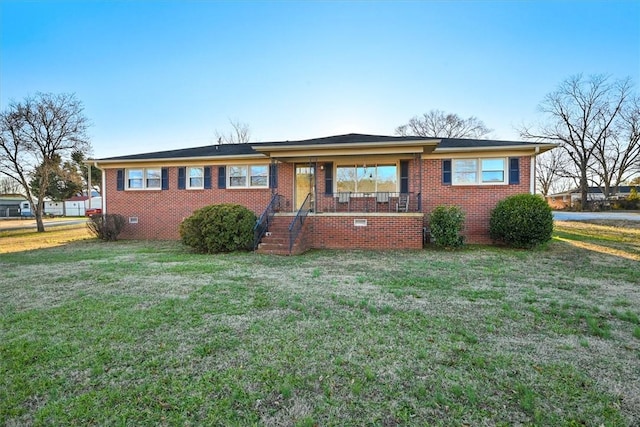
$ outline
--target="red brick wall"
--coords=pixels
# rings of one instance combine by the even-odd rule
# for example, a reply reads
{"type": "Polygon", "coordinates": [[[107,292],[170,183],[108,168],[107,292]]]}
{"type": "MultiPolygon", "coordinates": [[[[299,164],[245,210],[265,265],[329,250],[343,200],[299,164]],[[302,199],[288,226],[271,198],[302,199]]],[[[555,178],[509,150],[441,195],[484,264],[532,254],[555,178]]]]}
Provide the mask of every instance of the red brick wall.
{"type": "Polygon", "coordinates": [[[531,163],[529,157],[520,157],[520,185],[476,185],[464,186],[442,185],[442,160],[431,159],[423,162],[422,210],[425,214],[425,221],[428,226],[428,216],[433,209],[439,205],[458,206],[466,213],[464,233],[466,243],[490,243],[489,230],[489,221],[491,211],[499,201],[511,195],[530,192],[530,171],[531,163]]]}
{"type": "MultiPolygon", "coordinates": [[[[428,215],[438,205],[459,205],[466,213],[464,234],[468,243],[490,243],[488,231],[490,213],[498,201],[510,195],[529,192],[530,170],[530,158],[525,156],[520,158],[520,185],[451,186],[442,184],[441,159],[432,159],[421,161],[415,159],[410,162],[410,192],[422,194],[422,212],[426,215],[388,216],[351,216],[324,214],[309,217],[310,222],[311,248],[409,248],[416,249],[422,246],[422,227],[428,224],[428,215]],[[365,227],[354,227],[353,218],[366,218],[369,224],[365,227]],[[420,187],[418,168],[422,166],[422,184],[420,187]]],[[[217,189],[215,172],[212,180],[213,188],[208,190],[177,190],[177,167],[169,167],[170,190],[116,191],[116,169],[106,169],[106,189],[107,213],[119,213],[127,218],[138,217],[138,224],[127,224],[121,237],[140,239],[179,239],[178,228],[180,222],[198,208],[215,203],[237,203],[247,206],[259,215],[270,201],[272,189],[217,189]]],[[[283,196],[282,210],[288,212],[294,210],[294,164],[280,163],[278,167],[278,185],[277,192],[283,196]]],[[[319,167],[316,171],[318,203],[324,193],[324,172],[319,167]]]]}
{"type": "Polygon", "coordinates": [[[307,217],[309,224],[305,234],[309,247],[327,249],[422,249],[423,217],[420,213],[415,214],[368,215],[348,214],[320,214],[307,217]],[[354,219],[367,219],[367,226],[354,226],[354,219]]]}
{"type": "Polygon", "coordinates": [[[169,175],[169,190],[153,190],[117,191],[116,169],[106,169],[106,189],[107,213],[122,214],[127,220],[131,217],[138,217],[138,224],[131,224],[127,223],[123,232],[120,237],[124,239],[179,239],[178,228],[183,219],[191,215],[195,210],[208,205],[223,203],[237,203],[246,206],[254,211],[257,215],[261,214],[271,199],[271,189],[217,189],[217,175],[212,178],[212,189],[202,190],[177,190],[177,167],[169,167],[168,171],[169,175]]]}

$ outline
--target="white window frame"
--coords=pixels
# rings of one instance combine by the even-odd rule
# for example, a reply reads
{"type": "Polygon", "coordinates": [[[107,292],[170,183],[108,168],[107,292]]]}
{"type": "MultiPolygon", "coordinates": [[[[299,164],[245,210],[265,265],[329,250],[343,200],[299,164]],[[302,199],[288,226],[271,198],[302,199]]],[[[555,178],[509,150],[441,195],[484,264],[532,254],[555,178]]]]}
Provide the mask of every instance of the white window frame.
{"type": "Polygon", "coordinates": [[[269,188],[269,175],[270,171],[269,164],[244,164],[242,165],[231,165],[227,166],[227,172],[226,185],[228,189],[252,189],[257,188],[262,189],[269,188]],[[264,168],[266,174],[252,174],[252,168],[264,168]],[[232,181],[233,178],[244,178],[242,185],[234,185],[232,181]],[[253,183],[257,177],[264,179],[264,185],[253,185],[253,183]],[[233,169],[244,172],[242,175],[232,176],[233,169]]]}
{"type": "MultiPolygon", "coordinates": [[[[340,168],[350,168],[354,170],[354,176],[355,180],[354,182],[355,188],[353,191],[355,197],[364,194],[374,193],[379,191],[378,186],[378,168],[383,167],[395,167],[396,171],[396,175],[395,184],[396,188],[392,191],[387,192],[399,192],[400,180],[399,174],[400,170],[398,163],[382,163],[365,164],[367,163],[351,164],[346,163],[335,165],[334,175],[334,192],[341,192],[345,190],[338,190],[338,185],[339,181],[338,170],[340,168]],[[375,175],[375,189],[372,191],[362,191],[358,188],[359,174],[359,170],[365,168],[365,166],[368,168],[373,168],[375,172],[372,173],[375,175]]],[[[380,191],[384,192],[387,190],[382,190],[380,191]]]]}
{"type": "Polygon", "coordinates": [[[130,168],[125,170],[125,185],[126,190],[136,191],[145,190],[162,190],[162,168],[130,168]],[[141,173],[141,178],[131,178],[131,173],[135,171],[141,173]],[[149,185],[149,181],[153,179],[158,181],[158,186],[153,186],[149,185]],[[157,171],[159,173],[157,178],[152,178],[149,173],[153,171],[157,171]],[[132,180],[140,181],[140,186],[130,186],[132,180]]]}
{"type": "Polygon", "coordinates": [[[478,158],[456,158],[452,159],[452,185],[464,186],[465,185],[508,185],[508,158],[504,157],[480,157],[478,158]],[[503,179],[501,181],[491,180],[483,181],[483,173],[500,172],[501,170],[503,179]],[[483,169],[485,162],[489,162],[492,161],[502,161],[502,169],[483,169]],[[461,162],[475,162],[475,168],[473,169],[461,170],[461,162]],[[464,173],[469,174],[475,174],[475,180],[472,181],[460,179],[464,173]]]}
{"type": "Polygon", "coordinates": [[[186,189],[204,189],[204,167],[187,167],[186,170],[185,175],[186,185],[186,189]],[[192,185],[192,178],[200,178],[201,180],[201,184],[199,185],[192,185]],[[194,170],[199,170],[201,173],[199,177],[192,177],[191,175],[191,171],[194,170]]]}

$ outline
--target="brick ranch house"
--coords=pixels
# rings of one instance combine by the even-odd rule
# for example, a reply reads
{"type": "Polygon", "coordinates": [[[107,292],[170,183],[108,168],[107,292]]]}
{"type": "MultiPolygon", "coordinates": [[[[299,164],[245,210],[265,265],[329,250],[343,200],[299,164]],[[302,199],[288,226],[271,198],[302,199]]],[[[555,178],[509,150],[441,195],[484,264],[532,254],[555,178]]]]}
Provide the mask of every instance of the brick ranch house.
{"type": "Polygon", "coordinates": [[[381,136],[357,133],[298,141],[217,145],[89,160],[91,165],[103,171],[103,212],[122,214],[129,221],[120,237],[132,239],[179,239],[178,227],[181,221],[203,206],[222,203],[239,203],[254,211],[260,218],[256,227],[256,246],[261,252],[298,253],[311,248],[354,249],[418,249],[422,247],[430,213],[437,205],[457,205],[466,213],[464,234],[468,243],[490,243],[488,231],[490,213],[498,201],[510,195],[534,192],[535,156],[556,146],[552,144],[490,140],[381,136]]]}

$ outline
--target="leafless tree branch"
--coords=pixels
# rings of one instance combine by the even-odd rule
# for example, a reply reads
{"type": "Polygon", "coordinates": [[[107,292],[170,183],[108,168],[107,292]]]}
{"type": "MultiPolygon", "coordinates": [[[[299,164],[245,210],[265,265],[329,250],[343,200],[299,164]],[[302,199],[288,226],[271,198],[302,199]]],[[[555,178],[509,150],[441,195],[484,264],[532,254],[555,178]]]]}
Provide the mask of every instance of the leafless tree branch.
{"type": "Polygon", "coordinates": [[[216,142],[219,144],[238,144],[249,143],[251,138],[251,131],[249,125],[238,120],[228,119],[232,129],[227,133],[216,130],[215,133],[216,142]]]}
{"type": "Polygon", "coordinates": [[[27,97],[21,102],[11,102],[6,111],[0,112],[0,172],[20,183],[26,195],[35,209],[38,231],[44,231],[42,220],[42,202],[47,191],[49,172],[57,166],[56,159],[68,157],[75,151],[87,151],[91,148],[87,132],[89,124],[88,119],[84,116],[82,104],[73,94],[61,94],[39,93],[32,97],[27,97]],[[34,175],[36,169],[40,170],[37,194],[33,194],[29,181],[34,175]]]}
{"type": "Polygon", "coordinates": [[[431,110],[420,117],[416,116],[410,119],[408,123],[397,127],[395,131],[396,135],[403,136],[419,136],[439,138],[483,138],[492,132],[482,121],[475,117],[471,117],[464,119],[456,114],[449,113],[439,110],[431,110]]]}
{"type": "Polygon", "coordinates": [[[627,123],[634,121],[634,109],[630,106],[632,85],[630,79],[611,81],[609,76],[597,75],[585,78],[580,74],[564,80],[555,91],[546,95],[538,109],[547,117],[544,123],[534,128],[523,126],[520,130],[521,137],[540,141],[557,142],[572,162],[576,177],[581,193],[582,206],[586,205],[589,182],[596,182],[604,187],[606,196],[612,183],[618,183],[628,175],[629,166],[637,157],[635,145],[629,135],[633,126],[627,123]]]}

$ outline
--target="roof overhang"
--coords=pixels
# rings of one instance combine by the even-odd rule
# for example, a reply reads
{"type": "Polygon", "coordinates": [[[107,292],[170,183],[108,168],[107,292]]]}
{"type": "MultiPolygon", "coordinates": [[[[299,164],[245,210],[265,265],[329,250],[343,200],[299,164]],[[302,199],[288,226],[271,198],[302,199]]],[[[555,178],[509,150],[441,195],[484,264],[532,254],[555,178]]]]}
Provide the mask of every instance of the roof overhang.
{"type": "Polygon", "coordinates": [[[237,161],[266,160],[265,154],[255,153],[257,154],[235,155],[201,156],[189,157],[156,158],[135,159],[96,159],[87,159],[84,163],[101,169],[106,168],[112,168],[134,164],[141,165],[154,165],[158,164],[167,165],[177,164],[181,165],[194,164],[209,164],[224,163],[230,160],[237,161]]]}
{"type": "Polygon", "coordinates": [[[516,145],[487,146],[481,147],[437,147],[433,152],[433,154],[475,153],[482,152],[511,152],[515,151],[526,152],[537,155],[557,147],[559,144],[549,143],[542,143],[538,144],[516,145]]]}
{"type": "Polygon", "coordinates": [[[440,141],[439,139],[430,139],[426,140],[406,141],[359,142],[349,143],[308,145],[303,144],[297,145],[284,145],[256,144],[251,147],[256,151],[262,153],[266,156],[277,159],[294,159],[298,158],[348,156],[352,156],[398,154],[422,154],[432,152],[440,141]]]}

